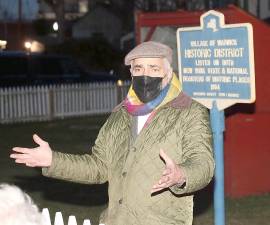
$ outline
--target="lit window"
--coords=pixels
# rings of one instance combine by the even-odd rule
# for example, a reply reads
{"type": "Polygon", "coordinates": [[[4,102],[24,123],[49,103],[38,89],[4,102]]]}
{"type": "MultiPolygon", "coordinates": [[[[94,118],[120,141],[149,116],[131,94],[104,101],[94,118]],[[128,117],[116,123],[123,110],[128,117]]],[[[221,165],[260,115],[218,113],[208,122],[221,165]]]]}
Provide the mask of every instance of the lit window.
{"type": "Polygon", "coordinates": [[[83,0],[79,1],[79,12],[82,13],[87,13],[88,11],[88,1],[86,0],[83,0]]]}

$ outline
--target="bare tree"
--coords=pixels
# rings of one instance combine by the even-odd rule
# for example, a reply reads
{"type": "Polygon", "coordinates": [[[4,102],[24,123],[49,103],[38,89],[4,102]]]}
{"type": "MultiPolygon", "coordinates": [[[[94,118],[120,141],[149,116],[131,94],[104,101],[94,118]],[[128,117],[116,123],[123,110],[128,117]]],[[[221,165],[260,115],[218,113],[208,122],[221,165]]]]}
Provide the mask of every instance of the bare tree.
{"type": "MultiPolygon", "coordinates": [[[[206,5],[205,2],[212,2],[209,0],[210,1],[202,0],[135,0],[135,7],[138,9],[145,11],[174,11],[178,9],[195,10],[199,10],[204,9],[206,5]]],[[[212,0],[213,1],[215,1],[216,0],[212,0]]]]}

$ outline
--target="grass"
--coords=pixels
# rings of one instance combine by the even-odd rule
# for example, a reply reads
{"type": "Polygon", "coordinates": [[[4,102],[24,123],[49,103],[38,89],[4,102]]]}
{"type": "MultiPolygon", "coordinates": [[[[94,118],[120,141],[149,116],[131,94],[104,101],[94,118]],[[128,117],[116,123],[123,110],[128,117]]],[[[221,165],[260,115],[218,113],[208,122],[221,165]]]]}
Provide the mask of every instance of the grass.
{"type": "MultiPolygon", "coordinates": [[[[12,147],[17,146],[34,147],[35,145],[32,140],[32,134],[37,133],[44,139],[49,142],[51,147],[58,151],[80,154],[87,152],[93,144],[99,129],[106,120],[106,116],[97,116],[93,117],[89,117],[59,120],[55,121],[7,125],[0,125],[0,183],[4,182],[16,184],[28,193],[32,197],[39,208],[49,208],[52,216],[57,211],[62,211],[66,225],[69,215],[75,215],[79,225],[82,224],[83,219],[90,218],[93,225],[98,224],[99,213],[106,207],[108,199],[107,192],[107,184],[99,185],[86,185],[71,183],[43,177],[39,169],[28,168],[24,166],[15,164],[9,157],[12,147]]],[[[226,224],[231,225],[266,225],[270,223],[270,194],[265,195],[235,199],[226,198],[226,224]]],[[[194,225],[209,225],[214,224],[213,219],[214,215],[211,186],[199,192],[195,197],[194,225]]]]}
{"type": "Polygon", "coordinates": [[[35,145],[32,139],[32,134],[36,133],[49,142],[51,147],[58,151],[80,154],[87,152],[93,144],[99,129],[106,119],[105,115],[96,117],[89,117],[81,119],[71,119],[48,122],[31,123],[8,125],[0,125],[0,168],[0,182],[4,182],[16,184],[28,193],[34,200],[40,208],[49,208],[52,216],[57,211],[61,211],[66,220],[70,214],[75,214],[79,224],[82,224],[83,218],[90,218],[93,224],[98,224],[98,218],[101,210],[105,208],[107,201],[107,185],[85,185],[66,182],[48,178],[41,176],[40,169],[28,168],[24,166],[15,164],[9,157],[12,147],[17,146],[34,147],[35,145]]]}

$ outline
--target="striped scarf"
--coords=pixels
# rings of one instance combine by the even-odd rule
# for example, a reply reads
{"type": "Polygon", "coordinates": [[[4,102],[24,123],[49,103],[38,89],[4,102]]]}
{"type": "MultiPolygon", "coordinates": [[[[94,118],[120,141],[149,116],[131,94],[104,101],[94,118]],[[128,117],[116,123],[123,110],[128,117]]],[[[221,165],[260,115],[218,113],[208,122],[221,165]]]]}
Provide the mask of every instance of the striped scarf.
{"type": "Polygon", "coordinates": [[[137,96],[134,90],[133,89],[132,84],[129,90],[126,98],[124,101],[124,105],[130,115],[137,116],[145,115],[151,112],[156,110],[162,106],[169,102],[178,96],[181,90],[181,84],[179,80],[175,74],[173,72],[173,76],[170,82],[164,87],[160,93],[155,99],[151,101],[146,103],[142,103],[137,96]]]}

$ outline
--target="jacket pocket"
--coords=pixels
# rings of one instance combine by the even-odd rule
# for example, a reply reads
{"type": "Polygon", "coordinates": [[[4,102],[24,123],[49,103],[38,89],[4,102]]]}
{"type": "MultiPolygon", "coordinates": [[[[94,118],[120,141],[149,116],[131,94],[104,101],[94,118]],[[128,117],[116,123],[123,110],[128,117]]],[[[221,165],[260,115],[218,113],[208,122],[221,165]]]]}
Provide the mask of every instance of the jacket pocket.
{"type": "Polygon", "coordinates": [[[178,224],[182,225],[192,224],[193,212],[193,196],[176,196],[169,191],[170,190],[166,190],[162,192],[152,196],[151,200],[148,207],[149,207],[150,214],[155,217],[167,224],[178,224]]]}

